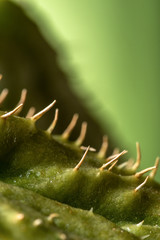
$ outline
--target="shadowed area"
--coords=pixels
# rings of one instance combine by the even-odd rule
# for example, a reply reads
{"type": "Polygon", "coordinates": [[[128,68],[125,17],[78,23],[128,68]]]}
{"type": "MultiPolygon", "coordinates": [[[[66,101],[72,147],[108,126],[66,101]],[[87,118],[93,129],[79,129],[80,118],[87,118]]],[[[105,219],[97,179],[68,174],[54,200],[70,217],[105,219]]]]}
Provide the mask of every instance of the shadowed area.
{"type": "MultiPolygon", "coordinates": [[[[57,99],[56,108],[60,108],[59,119],[55,131],[56,132],[60,133],[64,131],[71,119],[74,113],[79,113],[79,121],[71,136],[74,139],[78,137],[82,121],[88,121],[88,129],[85,142],[84,144],[89,144],[95,147],[100,146],[104,132],[96,121],[91,115],[80,100],[74,93],[70,87],[68,78],[66,74],[60,66],[58,62],[58,52],[48,44],[41,34],[37,26],[27,17],[22,9],[15,4],[9,1],[0,0],[0,4],[0,71],[3,75],[3,79],[1,82],[1,89],[6,87],[10,90],[9,94],[2,105],[1,109],[10,109],[16,105],[19,100],[22,88],[26,88],[28,91],[27,99],[22,114],[25,115],[31,106],[35,106],[37,111],[39,111],[50,103],[53,99],[57,99]]],[[[55,108],[38,122],[39,126],[46,129],[53,119],[55,108]]],[[[113,145],[110,141],[110,147],[113,145]]],[[[106,133],[110,136],[110,135],[109,132],[106,133]]]]}

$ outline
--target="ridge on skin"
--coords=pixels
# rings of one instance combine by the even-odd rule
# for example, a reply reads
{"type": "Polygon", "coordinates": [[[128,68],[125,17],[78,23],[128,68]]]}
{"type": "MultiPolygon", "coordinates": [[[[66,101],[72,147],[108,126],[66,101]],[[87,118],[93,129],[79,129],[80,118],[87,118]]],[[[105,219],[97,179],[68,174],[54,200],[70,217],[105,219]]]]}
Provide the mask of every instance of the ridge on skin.
{"type": "Polygon", "coordinates": [[[24,240],[33,239],[41,240],[45,239],[50,240],[64,240],[62,239],[71,240],[90,240],[88,239],[97,240],[115,239],[124,240],[138,240],[139,238],[128,232],[120,228],[113,223],[102,217],[103,216],[95,215],[92,211],[87,211],[80,209],[76,209],[69,206],[44,197],[31,191],[15,186],[0,182],[0,237],[5,237],[5,239],[19,240],[24,239],[24,240]]]}
{"type": "MultiPolygon", "coordinates": [[[[158,167],[159,159],[156,159],[155,165],[139,172],[136,171],[140,163],[141,157],[139,144],[137,144],[137,160],[133,162],[127,160],[126,165],[118,163],[120,157],[127,153],[125,150],[120,153],[116,153],[106,158],[106,153],[108,144],[108,140],[105,136],[98,154],[92,147],[82,147],[77,145],[77,141],[73,142],[69,142],[69,137],[78,119],[78,115],[75,114],[69,125],[62,135],[52,135],[48,129],[45,131],[41,130],[36,127],[36,121],[50,109],[55,104],[54,100],[50,105],[38,113],[26,118],[20,117],[14,114],[22,107],[23,103],[21,103],[16,108],[9,112],[0,112],[0,127],[1,131],[0,144],[0,179],[16,189],[18,195],[19,187],[23,187],[24,191],[30,190],[34,193],[38,193],[51,201],[55,200],[59,202],[76,208],[80,211],[93,209],[93,214],[98,214],[113,222],[117,225],[129,232],[141,237],[145,237],[144,233],[146,233],[150,227],[153,231],[153,235],[158,236],[159,232],[155,226],[160,226],[160,206],[159,201],[160,189],[160,185],[154,181],[154,176],[158,167]],[[141,226],[141,231],[137,231],[136,225],[142,221],[144,226],[141,226]],[[125,227],[130,223],[132,227],[125,227]],[[18,185],[17,189],[12,185],[18,185]],[[149,174],[147,177],[143,174],[149,174]]],[[[37,218],[33,224],[37,226],[41,225],[42,221],[37,218]]],[[[85,133],[80,133],[83,139],[78,138],[78,143],[83,141],[85,133]]],[[[58,118],[56,115],[53,122],[54,128],[58,118]]],[[[151,240],[152,235],[146,237],[151,240]]],[[[113,235],[111,239],[117,239],[113,235]]],[[[82,130],[87,131],[83,126],[82,130]]],[[[80,220],[77,220],[78,225],[80,220]]],[[[13,198],[13,191],[11,195],[13,198]]]]}

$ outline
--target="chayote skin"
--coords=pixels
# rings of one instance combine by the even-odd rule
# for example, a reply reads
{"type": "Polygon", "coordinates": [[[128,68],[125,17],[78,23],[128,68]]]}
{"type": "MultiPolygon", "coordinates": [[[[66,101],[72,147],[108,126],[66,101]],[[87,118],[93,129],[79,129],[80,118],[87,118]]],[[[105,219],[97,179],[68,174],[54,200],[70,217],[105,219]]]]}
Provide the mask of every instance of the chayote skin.
{"type": "Polygon", "coordinates": [[[160,206],[159,202],[160,196],[160,185],[153,180],[157,165],[140,172],[136,173],[135,163],[126,162],[126,166],[122,167],[122,163],[112,166],[118,158],[114,159],[117,155],[122,156],[125,152],[110,157],[109,162],[104,155],[100,157],[99,153],[87,152],[91,148],[87,148],[84,159],[84,150],[77,146],[76,142],[71,142],[68,140],[70,133],[64,138],[64,134],[60,135],[54,135],[47,131],[42,131],[36,127],[36,120],[33,116],[29,118],[25,118],[2,112],[0,114],[0,127],[1,131],[0,146],[0,157],[1,201],[0,206],[2,214],[6,220],[0,223],[3,239],[21,239],[24,233],[23,239],[32,238],[33,235],[40,239],[58,239],[62,236],[66,239],[155,239],[159,239],[160,229],[160,206]],[[45,218],[53,212],[61,216],[54,219],[54,225],[48,223],[45,218]],[[14,223],[14,216],[19,213],[24,214],[24,219],[12,226],[12,220],[14,223]],[[34,219],[38,219],[38,227],[32,228],[35,224],[34,219]],[[151,170],[150,174],[147,178],[142,175],[151,170]],[[26,229],[28,235],[25,235],[24,228],[26,229]],[[106,166],[106,160],[110,163],[106,166]],[[25,221],[25,215],[29,221],[25,221]],[[9,224],[10,228],[6,228],[9,224]]]}

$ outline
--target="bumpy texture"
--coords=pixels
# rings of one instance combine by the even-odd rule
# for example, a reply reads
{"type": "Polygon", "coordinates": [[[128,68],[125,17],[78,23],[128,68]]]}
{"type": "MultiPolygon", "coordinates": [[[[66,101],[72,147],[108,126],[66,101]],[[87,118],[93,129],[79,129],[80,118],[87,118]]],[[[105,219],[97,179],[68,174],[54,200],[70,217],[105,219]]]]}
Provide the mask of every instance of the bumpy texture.
{"type": "Polygon", "coordinates": [[[40,112],[34,115],[30,113],[26,118],[16,116],[23,106],[23,101],[12,111],[7,113],[0,112],[0,181],[0,235],[1,239],[58,239],[62,240],[67,239],[111,239],[156,239],[160,239],[160,185],[153,180],[155,174],[158,166],[159,159],[157,158],[154,166],[137,173],[141,158],[139,145],[137,142],[137,161],[130,160],[118,163],[120,157],[127,152],[125,150],[120,153],[116,151],[110,156],[106,158],[106,152],[108,144],[107,138],[104,137],[101,148],[97,154],[92,147],[80,147],[84,139],[86,130],[86,123],[83,123],[80,135],[74,143],[68,140],[79,116],[75,114],[71,122],[62,135],[52,135],[58,116],[58,110],[56,110],[54,121],[46,131],[42,131],[36,127],[36,121],[55,104],[54,100],[49,106],[40,112]],[[151,173],[146,177],[142,176],[149,171],[151,173]]]}

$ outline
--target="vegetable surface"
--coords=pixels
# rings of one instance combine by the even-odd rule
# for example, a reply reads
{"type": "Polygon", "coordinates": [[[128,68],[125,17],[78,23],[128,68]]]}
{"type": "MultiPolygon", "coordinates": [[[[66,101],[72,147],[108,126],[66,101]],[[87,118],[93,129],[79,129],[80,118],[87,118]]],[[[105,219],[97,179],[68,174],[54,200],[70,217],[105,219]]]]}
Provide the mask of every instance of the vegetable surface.
{"type": "Polygon", "coordinates": [[[1,196],[0,201],[1,215],[0,226],[2,239],[25,239],[29,238],[44,239],[154,239],[160,239],[160,206],[159,202],[160,196],[160,185],[153,180],[159,162],[159,158],[157,158],[154,166],[138,172],[137,169],[139,166],[141,158],[140,147],[137,142],[137,159],[134,161],[130,159],[125,162],[119,160],[127,151],[118,152],[116,149],[111,156],[106,157],[106,153],[108,145],[107,137],[104,136],[101,148],[97,153],[91,146],[85,147],[81,145],[86,135],[86,122],[82,124],[80,135],[74,142],[69,141],[69,137],[78,119],[78,115],[75,114],[65,131],[60,135],[52,135],[54,129],[58,118],[58,110],[55,111],[55,116],[53,121],[47,130],[41,130],[37,128],[36,123],[38,119],[55,105],[56,101],[54,101],[47,107],[38,113],[34,114],[30,112],[26,117],[19,117],[18,115],[24,103],[22,100],[17,107],[9,112],[0,112],[0,129],[1,133],[0,144],[0,192],[1,196]],[[149,173],[147,177],[143,174],[149,173]]]}

